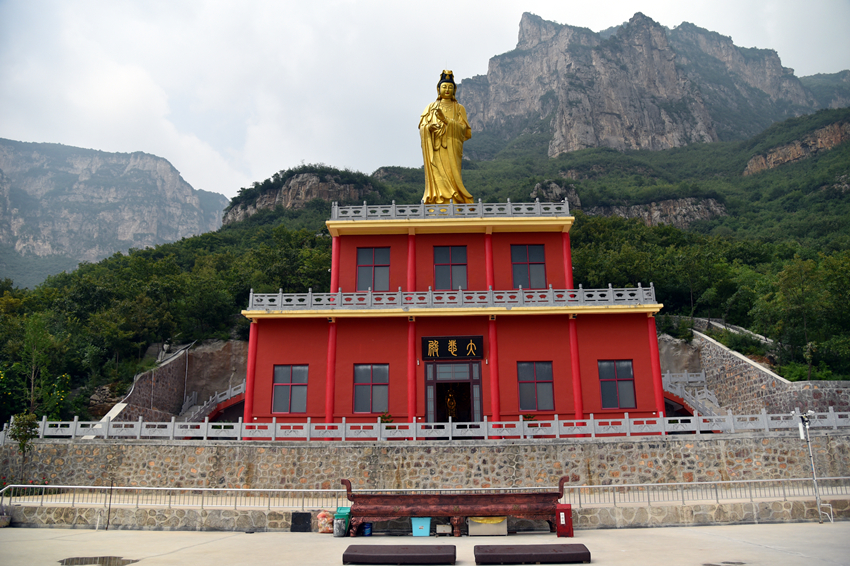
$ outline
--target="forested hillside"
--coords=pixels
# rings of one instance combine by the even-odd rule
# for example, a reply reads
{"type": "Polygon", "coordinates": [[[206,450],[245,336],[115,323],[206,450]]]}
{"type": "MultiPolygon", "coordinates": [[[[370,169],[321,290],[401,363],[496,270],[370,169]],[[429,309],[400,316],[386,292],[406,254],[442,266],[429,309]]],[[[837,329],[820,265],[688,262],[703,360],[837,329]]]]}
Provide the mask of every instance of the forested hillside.
{"type": "MultiPolygon", "coordinates": [[[[491,161],[465,161],[464,180],[472,195],[485,201],[528,201],[535,187],[556,185],[575,192],[583,208],[642,204],[683,198],[714,199],[725,206],[726,215],[693,223],[688,231],[624,218],[591,216],[574,207],[576,222],[572,234],[576,284],[592,287],[654,284],[666,314],[710,316],[758,331],[779,343],[772,351],[728,335],[723,339],[776,364],[777,371],[792,379],[850,379],[850,143],[843,143],[747,176],[742,175],[751,159],[794,144],[826,126],[850,120],[850,109],[826,111],[784,122],[747,141],[705,144],[658,152],[618,152],[607,149],[582,150],[548,159],[545,141],[531,134],[517,138],[491,161]]],[[[20,289],[8,278],[0,286],[0,421],[27,407],[51,417],[85,415],[88,397],[96,385],[111,384],[117,392],[127,388],[149,344],[170,340],[178,344],[209,337],[246,337],[247,323],[239,314],[251,292],[328,290],[331,241],[323,226],[331,204],[316,199],[300,210],[261,210],[216,232],[112,257],[51,278],[32,290],[20,289]]],[[[424,187],[422,170],[386,166],[371,176],[368,202],[417,202],[424,187]]],[[[278,186],[274,179],[243,189],[235,203],[256,198],[264,189],[278,186]]],[[[328,174],[332,168],[317,164],[279,173],[277,179],[303,173],[328,174]]],[[[659,326],[670,328],[663,315],[659,326]]]]}

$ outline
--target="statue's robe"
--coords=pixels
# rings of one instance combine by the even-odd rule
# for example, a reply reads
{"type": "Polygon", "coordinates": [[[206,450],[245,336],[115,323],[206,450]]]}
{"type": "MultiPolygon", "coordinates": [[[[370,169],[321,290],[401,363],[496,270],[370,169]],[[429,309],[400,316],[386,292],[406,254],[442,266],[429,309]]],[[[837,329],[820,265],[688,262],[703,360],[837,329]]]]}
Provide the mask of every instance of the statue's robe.
{"type": "Polygon", "coordinates": [[[472,195],[464,188],[461,176],[461,164],[463,152],[463,142],[471,138],[471,130],[464,107],[455,100],[439,100],[430,104],[420,116],[419,127],[423,156],[426,186],[423,199],[427,204],[445,204],[451,200],[455,203],[473,203],[472,195]],[[443,122],[437,118],[435,111],[441,107],[448,122],[443,122]],[[436,131],[430,132],[428,127],[432,123],[441,127],[436,131]]]}

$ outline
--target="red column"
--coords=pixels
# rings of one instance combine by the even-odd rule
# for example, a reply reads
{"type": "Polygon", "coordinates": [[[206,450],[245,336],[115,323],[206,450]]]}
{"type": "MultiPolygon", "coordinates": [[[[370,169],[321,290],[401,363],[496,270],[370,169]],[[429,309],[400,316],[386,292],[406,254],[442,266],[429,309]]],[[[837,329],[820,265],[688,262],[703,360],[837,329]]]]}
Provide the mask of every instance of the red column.
{"type": "Polygon", "coordinates": [[[495,285],[494,280],[494,266],[492,244],[492,235],[488,233],[489,234],[485,234],[485,259],[486,283],[489,289],[494,289],[495,285]]]}
{"type": "Polygon", "coordinates": [[[648,315],[648,333],[651,361],[651,367],[655,398],[656,410],[659,414],[659,416],[663,414],[665,409],[663,390],[662,376],[660,366],[659,350],[657,338],[656,323],[653,315],[648,315]]]}
{"type": "Polygon", "coordinates": [[[496,320],[489,320],[489,355],[491,406],[492,421],[501,421],[500,410],[499,368],[498,361],[498,345],[496,325],[496,320]]]}
{"type": "Polygon", "coordinates": [[[574,289],[572,267],[571,248],[570,235],[567,231],[562,233],[563,251],[563,257],[565,274],[566,288],[569,289],[574,289]]]}
{"type": "Polygon", "coordinates": [[[416,416],[416,396],[417,392],[416,381],[416,342],[415,338],[416,332],[415,320],[409,320],[408,325],[408,347],[407,370],[407,409],[409,422],[415,422],[416,416]]]}
{"type": "Polygon", "coordinates": [[[575,419],[583,419],[583,400],[578,341],[577,334],[577,323],[574,315],[570,315],[568,322],[568,327],[571,367],[572,381],[574,397],[574,401],[575,419]]]}
{"type": "Polygon", "coordinates": [[[415,260],[415,234],[408,234],[408,247],[407,270],[407,292],[415,292],[416,279],[415,260]]]}
{"type": "Polygon", "coordinates": [[[326,387],[325,422],[330,423],[334,422],[335,381],[336,351],[337,328],[334,320],[329,325],[327,356],[326,387]]]}
{"type": "Polygon", "coordinates": [[[339,264],[340,260],[339,243],[339,236],[332,237],[331,279],[329,292],[336,293],[339,289],[339,276],[340,268],[339,264]]]}
{"type": "Polygon", "coordinates": [[[243,423],[253,423],[253,413],[254,391],[257,351],[257,322],[252,321],[250,325],[249,336],[249,344],[246,377],[246,385],[244,401],[244,406],[243,423]]]}

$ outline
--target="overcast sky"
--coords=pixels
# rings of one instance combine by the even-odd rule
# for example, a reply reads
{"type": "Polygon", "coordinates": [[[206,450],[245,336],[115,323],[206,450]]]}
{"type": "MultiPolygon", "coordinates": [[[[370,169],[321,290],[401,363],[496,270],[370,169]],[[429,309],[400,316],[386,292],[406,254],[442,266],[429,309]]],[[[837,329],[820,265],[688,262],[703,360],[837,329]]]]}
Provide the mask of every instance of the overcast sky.
{"type": "Polygon", "coordinates": [[[193,187],[234,196],[239,189],[299,163],[321,163],[370,173],[382,165],[420,166],[421,156],[416,128],[421,110],[435,98],[435,85],[443,68],[453,69],[458,79],[486,73],[489,58],[515,48],[521,14],[527,10],[549,20],[599,31],[627,21],[637,10],[669,28],[686,21],[731,37],[738,46],[774,49],[798,77],[850,69],[850,0],[700,0],[650,1],[494,0],[441,2],[324,0],[304,1],[0,0],[0,137],[29,142],[52,142],[112,152],[142,151],[167,158],[193,187]]]}

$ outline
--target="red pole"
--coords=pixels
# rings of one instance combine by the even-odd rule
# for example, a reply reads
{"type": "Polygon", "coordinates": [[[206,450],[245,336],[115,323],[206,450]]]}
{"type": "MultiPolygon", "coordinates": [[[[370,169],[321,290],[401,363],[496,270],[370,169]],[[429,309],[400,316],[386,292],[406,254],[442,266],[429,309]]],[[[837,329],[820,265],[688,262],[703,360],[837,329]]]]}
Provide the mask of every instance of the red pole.
{"type": "Polygon", "coordinates": [[[574,401],[575,419],[583,419],[583,404],[582,385],[580,367],[579,350],[577,334],[577,323],[574,315],[570,315],[568,322],[568,327],[571,367],[574,401]]]}
{"type": "Polygon", "coordinates": [[[416,342],[415,338],[416,332],[415,320],[409,320],[408,325],[408,348],[407,371],[407,409],[409,422],[414,423],[416,419],[416,395],[417,391],[416,384],[416,342]]]}
{"type": "Polygon", "coordinates": [[[501,421],[500,410],[499,370],[498,359],[498,345],[496,324],[496,320],[489,320],[489,355],[491,406],[492,421],[501,421]]]}
{"type": "Polygon", "coordinates": [[[492,244],[492,235],[488,233],[489,234],[485,234],[485,260],[486,282],[488,289],[494,289],[495,285],[494,280],[494,268],[492,244]]]}
{"type": "Polygon", "coordinates": [[[243,424],[249,424],[253,423],[253,411],[254,391],[257,351],[257,343],[258,337],[257,332],[257,321],[252,321],[249,328],[249,342],[246,377],[246,386],[244,402],[243,424]]]}
{"type": "Polygon", "coordinates": [[[415,242],[415,235],[409,233],[408,238],[408,247],[407,270],[407,292],[415,292],[416,279],[415,260],[416,253],[415,242]]]}
{"type": "Polygon", "coordinates": [[[663,387],[661,371],[660,367],[659,350],[657,338],[656,323],[653,315],[649,314],[647,319],[648,321],[648,333],[651,361],[651,367],[654,390],[656,409],[659,415],[663,415],[665,409],[663,391],[663,387]]]}
{"type": "Polygon", "coordinates": [[[338,292],[339,286],[340,259],[339,242],[339,236],[332,237],[332,252],[331,279],[329,292],[334,293],[338,292]]]}
{"type": "Polygon", "coordinates": [[[325,423],[334,423],[335,381],[336,349],[337,328],[335,321],[330,321],[329,326],[327,359],[326,384],[325,423]]]}
{"type": "Polygon", "coordinates": [[[563,251],[563,255],[565,275],[566,289],[574,289],[572,268],[571,247],[570,235],[567,231],[562,233],[563,251]]]}

